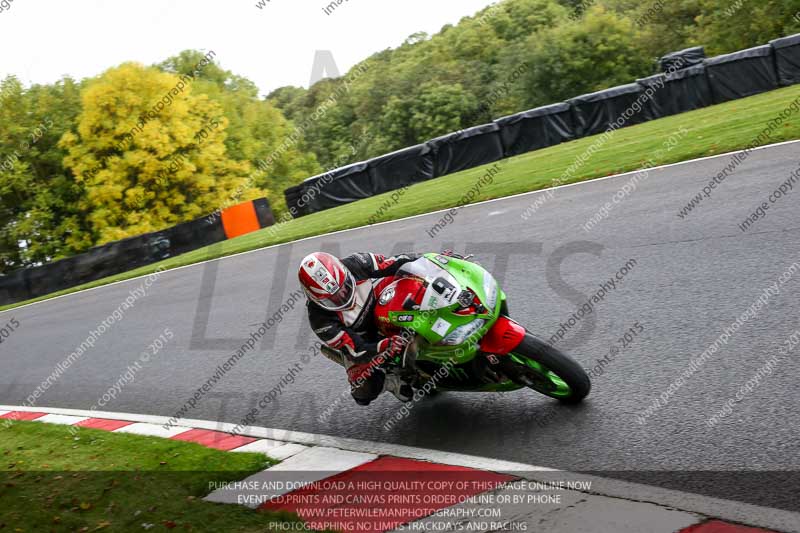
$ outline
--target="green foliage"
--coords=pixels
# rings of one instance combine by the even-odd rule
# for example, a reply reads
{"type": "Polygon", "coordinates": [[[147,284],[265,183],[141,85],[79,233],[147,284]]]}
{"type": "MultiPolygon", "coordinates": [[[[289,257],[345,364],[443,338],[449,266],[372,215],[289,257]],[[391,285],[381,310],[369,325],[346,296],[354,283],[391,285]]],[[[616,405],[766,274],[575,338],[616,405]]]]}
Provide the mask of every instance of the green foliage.
{"type": "Polygon", "coordinates": [[[322,171],[419,143],[448,132],[488,122],[497,117],[635,80],[653,72],[657,57],[688,46],[703,45],[710,56],[766,43],[773,38],[800,32],[799,0],[714,2],[710,0],[503,0],[432,35],[414,32],[401,46],[371,55],[340,79],[324,79],[310,88],[283,87],[262,98],[253,82],[206,60],[215,54],[192,50],[183,51],[151,68],[126,63],[94,79],[78,82],[65,78],[53,84],[24,88],[13,76],[0,84],[0,272],[65,257],[104,242],[171,225],[259,195],[267,195],[278,217],[285,215],[284,189],[322,171]],[[186,88],[133,136],[139,118],[174,88],[179,79],[189,80],[186,88]]]}
{"type": "Polygon", "coordinates": [[[321,170],[314,156],[300,143],[284,146],[295,128],[273,104],[259,97],[258,89],[250,80],[236,75],[207,60],[214,55],[196,51],[185,51],[153,68],[129,63],[110,70],[95,79],[77,83],[68,77],[54,84],[26,87],[10,76],[0,86],[0,272],[63,258],[103,243],[159,229],[213,212],[219,208],[266,195],[279,215],[286,209],[282,190],[321,170]]]}
{"type": "MultiPolygon", "coordinates": [[[[752,0],[722,4],[708,0],[503,0],[454,25],[446,25],[436,34],[413,33],[399,48],[382,51],[353,68],[367,71],[354,82],[347,84],[347,92],[325,116],[314,121],[314,129],[304,139],[324,167],[361,160],[424,141],[446,132],[484,123],[497,117],[625,83],[653,73],[656,59],[669,52],[702,43],[712,55],[766,43],[771,39],[800,31],[800,23],[791,16],[799,10],[798,0],[783,0],[765,3],[752,0]],[[524,65],[524,75],[513,75],[524,65]]],[[[291,120],[299,123],[313,117],[322,100],[344,84],[343,79],[323,80],[307,90],[288,86],[272,92],[267,98],[291,120]]]]}
{"type": "Polygon", "coordinates": [[[190,79],[129,63],[108,71],[88,85],[82,96],[83,110],[78,120],[77,132],[64,134],[61,145],[69,151],[64,163],[87,190],[80,206],[86,211],[94,242],[100,244],[161,229],[211,213],[224,204],[241,189],[244,197],[251,197],[259,192],[248,179],[250,164],[229,159],[224,143],[229,120],[224,117],[221,106],[205,95],[194,93],[190,79]]]}
{"type": "Polygon", "coordinates": [[[61,163],[66,152],[57,145],[61,135],[71,127],[80,109],[80,85],[68,77],[50,86],[35,85],[26,91],[15,78],[7,78],[0,86],[0,93],[4,96],[0,108],[0,169],[0,272],[69,255],[84,248],[86,244],[71,238],[82,233],[84,222],[77,204],[82,195],[82,186],[73,180],[61,163]]]}
{"type": "Polygon", "coordinates": [[[167,531],[269,533],[303,529],[299,519],[284,512],[254,511],[243,506],[214,504],[203,500],[213,487],[241,480],[276,463],[262,454],[226,452],[183,441],[81,428],[74,434],[65,427],[52,424],[18,421],[10,427],[1,429],[0,451],[5,461],[6,480],[0,487],[0,497],[4,504],[0,510],[0,523],[7,531],[104,531],[115,532],[146,531],[167,531]]]}
{"type": "Polygon", "coordinates": [[[652,64],[638,48],[635,29],[631,20],[605,10],[601,5],[591,8],[579,21],[566,23],[541,32],[529,40],[530,62],[534,65],[525,81],[527,98],[526,107],[534,107],[564,100],[571,97],[631,82],[648,74],[652,64]]]}
{"type": "MultiPolygon", "coordinates": [[[[617,130],[613,142],[606,143],[592,155],[592,164],[581,167],[570,181],[582,181],[641,169],[644,164],[663,165],[700,157],[736,152],[750,145],[764,129],[766,123],[787,108],[789,104],[800,97],[800,84],[767,93],[617,130]],[[690,130],[673,149],[664,150],[665,143],[672,147],[671,141],[684,128],[690,130]]],[[[405,191],[402,201],[387,211],[382,206],[391,201],[392,192],[316,213],[216,245],[196,250],[158,263],[25,302],[0,307],[0,311],[43,300],[152,273],[160,269],[172,269],[265,247],[366,225],[378,213],[382,213],[379,221],[395,220],[463,204],[464,183],[474,183],[486,174],[492,163],[414,185],[405,191]]],[[[482,188],[475,202],[513,195],[549,187],[553,181],[562,177],[564,170],[593,146],[597,147],[598,135],[516,156],[503,162],[503,169],[489,186],[482,188]]],[[[800,121],[795,115],[784,127],[778,128],[766,142],[779,142],[800,138],[800,121]]]]}
{"type": "MultiPolygon", "coordinates": [[[[239,194],[228,203],[239,202],[265,195],[269,198],[274,212],[279,216],[286,211],[283,190],[321,171],[314,155],[308,151],[302,143],[283,149],[284,141],[293,134],[294,127],[272,103],[259,98],[258,89],[250,80],[224,70],[215,63],[203,69],[195,81],[193,90],[204,94],[220,105],[223,114],[229,121],[224,142],[228,156],[237,161],[248,161],[252,167],[250,175],[252,194],[239,194]]],[[[160,69],[179,75],[191,73],[205,55],[200,51],[185,51],[159,65],[160,69]]]]}
{"type": "Polygon", "coordinates": [[[472,17],[465,17],[457,26],[446,26],[435,36],[419,33],[413,34],[398,48],[377,53],[352,69],[350,73],[363,72],[357,79],[348,81],[343,95],[337,99],[337,105],[319,118],[314,117],[321,104],[345,85],[345,78],[322,80],[307,90],[290,87],[278,89],[267,97],[295,123],[312,120],[314,127],[304,138],[325,168],[370,157],[428,140],[432,137],[485,122],[500,114],[521,109],[522,100],[516,96],[521,90],[515,83],[502,90],[502,99],[495,96],[509,74],[526,60],[526,50],[521,46],[529,35],[566,18],[568,10],[550,0],[510,0],[485,9],[472,17]]]}
{"type": "Polygon", "coordinates": [[[431,139],[444,134],[458,130],[468,125],[468,119],[475,114],[478,105],[477,98],[464,89],[460,84],[447,85],[439,82],[429,82],[424,84],[413,94],[404,98],[393,96],[385,106],[383,132],[393,146],[407,146],[421,139],[431,139]]]}
{"type": "Polygon", "coordinates": [[[702,12],[697,18],[698,29],[696,38],[698,42],[706,44],[708,53],[715,55],[766,43],[772,39],[800,31],[800,22],[792,17],[800,10],[800,3],[796,0],[772,0],[765,2],[758,0],[741,0],[741,7],[737,8],[736,2],[732,2],[721,9],[718,2],[710,0],[701,0],[702,12]]]}

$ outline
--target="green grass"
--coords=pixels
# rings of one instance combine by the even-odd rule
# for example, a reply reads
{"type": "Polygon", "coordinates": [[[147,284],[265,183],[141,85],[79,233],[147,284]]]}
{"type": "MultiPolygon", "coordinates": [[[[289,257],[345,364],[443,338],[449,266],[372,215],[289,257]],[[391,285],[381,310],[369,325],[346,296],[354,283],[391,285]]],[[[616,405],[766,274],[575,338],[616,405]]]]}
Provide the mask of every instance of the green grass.
{"type": "Polygon", "coordinates": [[[186,442],[85,429],[72,436],[67,427],[33,422],[16,422],[9,428],[0,430],[0,454],[2,469],[0,477],[0,532],[77,531],[201,531],[268,532],[270,523],[300,520],[285,513],[257,512],[240,506],[209,503],[200,499],[210,492],[208,483],[239,480],[268,466],[272,462],[261,454],[223,452],[186,442]]]}
{"type": "MultiPolygon", "coordinates": [[[[751,143],[774,117],[800,95],[800,86],[794,86],[763,94],[618,130],[613,137],[584,164],[566,184],[639,169],[662,146],[663,142],[684,127],[690,131],[676,147],[654,158],[654,163],[660,165],[742,149],[751,143]]],[[[162,262],[32,300],[0,308],[4,310],[41,300],[154,272],[158,268],[173,268],[334,231],[364,226],[392,195],[388,193],[322,212],[166,260],[162,262]]],[[[546,188],[596,141],[596,137],[589,137],[500,161],[501,170],[492,183],[482,188],[475,202],[546,188]]],[[[415,185],[406,191],[398,203],[382,214],[380,222],[457,206],[465,192],[486,173],[488,165],[415,185]]],[[[765,144],[800,138],[800,117],[795,113],[765,144]]]]}

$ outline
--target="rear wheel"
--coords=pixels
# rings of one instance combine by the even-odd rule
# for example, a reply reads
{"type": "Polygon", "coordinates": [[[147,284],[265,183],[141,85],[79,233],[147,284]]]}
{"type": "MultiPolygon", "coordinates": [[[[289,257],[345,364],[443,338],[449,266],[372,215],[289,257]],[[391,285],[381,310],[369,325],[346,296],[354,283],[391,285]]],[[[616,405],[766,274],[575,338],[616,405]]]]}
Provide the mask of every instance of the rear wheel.
{"type": "Polygon", "coordinates": [[[527,332],[521,344],[508,356],[514,364],[517,375],[515,380],[540,393],[566,403],[579,403],[588,395],[591,389],[591,383],[589,377],[580,365],[570,357],[527,332]]]}

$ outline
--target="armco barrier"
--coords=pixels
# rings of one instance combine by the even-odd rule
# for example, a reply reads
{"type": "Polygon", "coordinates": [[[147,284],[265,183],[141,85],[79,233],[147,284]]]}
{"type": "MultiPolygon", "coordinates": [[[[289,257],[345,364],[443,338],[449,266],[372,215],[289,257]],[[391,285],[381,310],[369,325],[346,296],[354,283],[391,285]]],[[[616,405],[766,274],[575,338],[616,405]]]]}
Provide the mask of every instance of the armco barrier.
{"type": "Polygon", "coordinates": [[[420,144],[378,157],[366,162],[355,163],[308,179],[296,186],[287,189],[284,193],[289,211],[296,218],[394,190],[416,183],[434,178],[434,154],[432,148],[426,144],[420,144]]]}
{"type": "Polygon", "coordinates": [[[435,164],[434,169],[434,176],[438,177],[497,161],[505,156],[502,142],[499,132],[500,128],[495,122],[470,128],[433,139],[427,143],[433,151],[435,164]]]}
{"type": "Polygon", "coordinates": [[[800,34],[795,35],[771,41],[770,44],[773,48],[775,53],[776,66],[779,83],[784,86],[800,83],[800,34]]]}
{"type": "Polygon", "coordinates": [[[578,136],[588,136],[602,133],[614,124],[623,127],[641,123],[655,118],[652,108],[652,100],[648,98],[636,104],[643,92],[642,85],[632,83],[576,97],[568,101],[573,110],[578,136]]]}
{"type": "Polygon", "coordinates": [[[288,210],[294,219],[310,214],[312,212],[307,204],[302,200],[303,192],[303,183],[289,188],[284,191],[284,195],[288,210]]]}
{"type": "Polygon", "coordinates": [[[651,113],[659,118],[681,113],[713,105],[713,99],[704,64],[700,64],[667,74],[659,74],[638,80],[636,82],[646,88],[650,88],[655,91],[651,99],[651,113]]]}
{"type": "Polygon", "coordinates": [[[658,90],[638,105],[640,111],[629,114],[622,125],[626,126],[772,90],[779,86],[800,83],[800,34],[771,41],[768,45],[707,59],[703,47],[695,47],[667,54],[658,61],[664,72],[684,64],[683,69],[638,80],[634,83],[573,98],[566,103],[553,104],[495,120],[492,124],[479,126],[437,138],[420,145],[310,178],[299,185],[287,189],[284,193],[292,215],[298,217],[400,188],[427,177],[428,155],[434,159],[433,176],[437,177],[574,139],[604,132],[630,109],[643,92],[654,88],[658,90]],[[405,152],[420,161],[397,163],[405,152]],[[414,153],[424,144],[432,150],[430,154],[414,153]],[[326,183],[320,176],[335,176],[326,183]]]}
{"type": "Polygon", "coordinates": [[[557,103],[494,120],[499,127],[505,157],[509,157],[559,144],[576,138],[573,116],[570,106],[565,103],[557,103]]]}
{"type": "Polygon", "coordinates": [[[779,88],[775,60],[775,52],[773,47],[769,45],[764,45],[704,60],[715,104],[717,104],[762,93],[779,88]]]}
{"type": "Polygon", "coordinates": [[[253,205],[255,209],[257,218],[261,229],[267,227],[274,225],[276,221],[269,202],[266,198],[260,198],[252,201],[253,205]]]}
{"type": "Polygon", "coordinates": [[[41,296],[124,272],[215,243],[229,238],[233,238],[274,224],[274,219],[267,199],[261,198],[224,209],[218,214],[183,223],[167,229],[106,244],[92,249],[84,253],[41,266],[14,271],[5,276],[0,276],[0,305],[5,305],[41,296]]]}
{"type": "Polygon", "coordinates": [[[373,195],[379,194],[431,179],[434,177],[434,154],[432,148],[427,144],[418,145],[375,158],[367,162],[369,176],[373,195]]]}
{"type": "Polygon", "coordinates": [[[303,208],[309,212],[316,212],[352,202],[372,196],[372,187],[366,162],[358,162],[308,179],[302,183],[302,192],[299,202],[303,208]]]}
{"type": "Polygon", "coordinates": [[[670,53],[659,59],[659,64],[660,70],[664,73],[696,65],[701,65],[706,57],[704,47],[697,46],[670,53]]]}

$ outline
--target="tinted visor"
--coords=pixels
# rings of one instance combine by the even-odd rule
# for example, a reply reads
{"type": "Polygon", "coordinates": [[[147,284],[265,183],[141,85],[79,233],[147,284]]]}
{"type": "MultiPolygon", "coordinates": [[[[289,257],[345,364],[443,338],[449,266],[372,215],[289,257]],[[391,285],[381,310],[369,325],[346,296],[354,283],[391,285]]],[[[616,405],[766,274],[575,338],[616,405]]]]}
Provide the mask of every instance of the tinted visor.
{"type": "Polygon", "coordinates": [[[342,285],[337,293],[323,299],[318,299],[317,302],[320,306],[328,310],[337,311],[349,308],[353,303],[355,295],[355,284],[352,275],[348,272],[342,285]]]}

